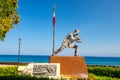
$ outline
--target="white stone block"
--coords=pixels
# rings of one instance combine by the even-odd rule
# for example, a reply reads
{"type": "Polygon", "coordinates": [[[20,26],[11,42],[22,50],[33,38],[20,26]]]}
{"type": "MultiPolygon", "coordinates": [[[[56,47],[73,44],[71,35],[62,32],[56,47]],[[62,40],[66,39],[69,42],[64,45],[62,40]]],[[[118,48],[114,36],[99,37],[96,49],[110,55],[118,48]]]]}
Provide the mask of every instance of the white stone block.
{"type": "Polygon", "coordinates": [[[60,64],[58,63],[29,63],[27,67],[23,67],[19,66],[18,70],[20,73],[20,75],[24,75],[24,74],[33,76],[42,77],[47,77],[45,76],[49,77],[56,78],[60,77],[60,64]]]}

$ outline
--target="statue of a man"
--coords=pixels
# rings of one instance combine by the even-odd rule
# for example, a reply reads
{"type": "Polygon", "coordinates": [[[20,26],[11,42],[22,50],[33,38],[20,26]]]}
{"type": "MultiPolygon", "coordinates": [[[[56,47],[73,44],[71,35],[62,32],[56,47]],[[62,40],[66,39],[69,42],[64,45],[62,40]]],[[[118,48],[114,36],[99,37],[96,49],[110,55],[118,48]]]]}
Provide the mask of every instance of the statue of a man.
{"type": "Polygon", "coordinates": [[[73,55],[77,56],[78,54],[78,46],[73,44],[74,41],[79,42],[79,43],[83,41],[78,37],[78,35],[80,31],[77,29],[75,31],[68,34],[65,38],[62,43],[62,46],[53,53],[52,56],[56,55],[57,53],[61,51],[65,48],[67,47],[71,48],[75,48],[75,54],[73,55]]]}

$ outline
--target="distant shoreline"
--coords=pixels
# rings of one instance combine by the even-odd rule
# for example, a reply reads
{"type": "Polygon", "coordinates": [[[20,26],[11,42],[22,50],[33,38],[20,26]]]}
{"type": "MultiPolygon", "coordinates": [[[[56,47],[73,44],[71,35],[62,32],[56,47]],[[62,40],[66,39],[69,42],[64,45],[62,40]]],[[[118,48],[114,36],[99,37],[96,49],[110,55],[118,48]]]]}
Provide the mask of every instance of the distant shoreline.
{"type": "MultiPolygon", "coordinates": [[[[85,55],[80,55],[78,56],[91,57],[102,57],[115,58],[120,58],[120,56],[93,56],[89,55],[83,56],[85,55]]],[[[52,55],[43,55],[35,54],[36,55],[32,54],[28,55],[30,54],[23,54],[19,56],[51,56],[52,55]]],[[[17,54],[0,54],[0,56],[7,56],[5,55],[10,56],[18,56],[17,54]]],[[[72,55],[58,55],[61,56],[74,56],[72,55]]]]}
{"type": "MultiPolygon", "coordinates": [[[[0,62],[1,65],[18,65],[18,62],[0,62]]],[[[28,64],[30,63],[24,62],[20,62],[21,65],[28,64]]]]}
{"type": "MultiPolygon", "coordinates": [[[[87,65],[98,65],[113,66],[120,66],[120,56],[119,58],[117,57],[88,57],[84,56],[84,58],[86,62],[87,65]]],[[[38,63],[48,63],[49,61],[50,56],[49,58],[49,56],[41,55],[42,56],[38,55],[40,56],[32,55],[21,55],[19,59],[21,59],[19,61],[22,63],[33,63],[31,62],[38,63]]],[[[13,61],[13,64],[16,64],[18,61],[18,56],[16,55],[0,55],[0,60],[1,64],[7,63],[5,62],[12,63],[13,61]]]]}

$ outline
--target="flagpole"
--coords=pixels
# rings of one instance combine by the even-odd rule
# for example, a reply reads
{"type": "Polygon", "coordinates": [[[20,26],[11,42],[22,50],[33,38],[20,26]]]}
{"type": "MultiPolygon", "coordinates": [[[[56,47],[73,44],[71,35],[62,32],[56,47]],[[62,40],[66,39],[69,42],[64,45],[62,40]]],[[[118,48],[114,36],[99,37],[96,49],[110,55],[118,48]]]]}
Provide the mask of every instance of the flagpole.
{"type": "Polygon", "coordinates": [[[55,25],[53,25],[53,52],[54,54],[55,46],[55,25]]]}
{"type": "Polygon", "coordinates": [[[54,53],[55,49],[55,30],[56,18],[55,14],[56,10],[56,5],[54,3],[53,10],[53,48],[52,55],[54,53]]]}

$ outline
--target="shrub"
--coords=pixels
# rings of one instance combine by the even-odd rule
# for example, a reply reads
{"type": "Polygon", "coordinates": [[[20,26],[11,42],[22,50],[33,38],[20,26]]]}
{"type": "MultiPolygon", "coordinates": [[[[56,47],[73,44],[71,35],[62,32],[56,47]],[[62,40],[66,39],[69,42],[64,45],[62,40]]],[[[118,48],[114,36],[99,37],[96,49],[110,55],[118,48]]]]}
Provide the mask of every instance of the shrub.
{"type": "Polygon", "coordinates": [[[115,77],[120,78],[120,68],[106,67],[101,67],[97,66],[99,67],[88,67],[88,73],[92,73],[96,75],[103,76],[115,77]]]}
{"type": "Polygon", "coordinates": [[[106,76],[97,76],[91,73],[90,72],[88,80],[120,80],[118,78],[114,78],[106,76]]]}
{"type": "Polygon", "coordinates": [[[12,66],[8,67],[0,67],[0,76],[1,76],[4,75],[2,76],[9,75],[18,75],[18,67],[16,66],[12,66]]]}

